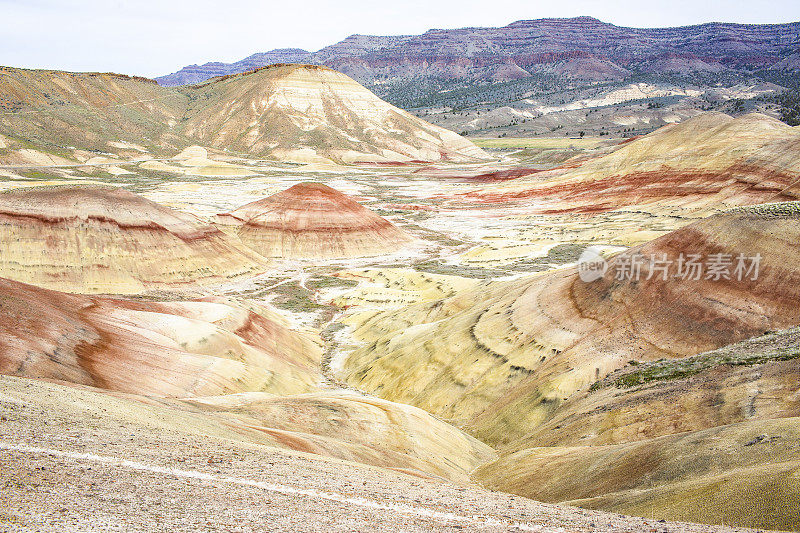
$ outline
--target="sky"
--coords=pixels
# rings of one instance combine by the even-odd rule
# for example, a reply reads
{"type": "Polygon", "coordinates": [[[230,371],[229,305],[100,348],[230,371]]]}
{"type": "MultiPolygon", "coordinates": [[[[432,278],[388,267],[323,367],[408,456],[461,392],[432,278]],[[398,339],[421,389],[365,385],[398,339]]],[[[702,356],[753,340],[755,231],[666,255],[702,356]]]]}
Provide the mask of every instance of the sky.
{"type": "Polygon", "coordinates": [[[279,48],[294,47],[315,51],[355,33],[385,35],[418,34],[432,28],[456,28],[470,26],[503,26],[517,20],[588,15],[620,26],[651,27],[681,26],[706,22],[773,23],[800,21],[800,3],[796,0],[776,0],[769,2],[680,0],[640,2],[609,0],[598,1],[480,0],[400,0],[390,1],[334,0],[267,1],[247,0],[137,0],[0,0],[0,65],[31,68],[49,68],[74,71],[111,71],[152,77],[169,73],[189,64],[211,61],[233,62],[254,53],[279,48]]]}

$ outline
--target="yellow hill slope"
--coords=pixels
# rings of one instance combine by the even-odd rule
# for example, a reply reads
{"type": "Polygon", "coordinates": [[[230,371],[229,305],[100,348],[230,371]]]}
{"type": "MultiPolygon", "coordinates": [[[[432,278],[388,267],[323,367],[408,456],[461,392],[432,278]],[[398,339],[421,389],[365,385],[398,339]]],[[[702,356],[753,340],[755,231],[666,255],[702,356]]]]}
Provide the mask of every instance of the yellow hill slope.
{"type": "Polygon", "coordinates": [[[569,397],[632,360],[646,361],[687,356],[800,323],[796,289],[800,276],[797,263],[798,218],[796,204],[781,204],[769,208],[737,211],[712,217],[612,258],[607,277],[589,284],[579,280],[575,266],[519,280],[486,284],[441,301],[429,302],[351,319],[355,335],[366,343],[344,361],[343,377],[352,385],[393,400],[410,403],[469,427],[476,436],[494,444],[505,444],[545,423],[569,397]],[[646,266],[641,281],[612,279],[618,263],[633,258],[665,253],[675,261],[680,253],[712,254],[722,251],[763,256],[758,281],[661,279],[660,275],[648,280],[646,266]]]}
{"type": "Polygon", "coordinates": [[[489,203],[515,201],[534,206],[532,210],[547,213],[598,213],[629,206],[647,206],[655,211],[717,209],[760,203],[798,200],[800,192],[800,131],[770,117],[755,113],[735,118],[719,113],[707,113],[681,123],[667,126],[643,137],[629,141],[614,152],[574,166],[494,185],[460,195],[454,199],[489,203]]]}
{"type": "Polygon", "coordinates": [[[274,65],[248,73],[219,78],[208,83],[182,89],[193,99],[183,131],[186,135],[212,146],[283,159],[309,162],[331,160],[341,163],[395,161],[471,161],[489,156],[469,141],[452,132],[430,124],[383,101],[347,76],[328,68],[310,65],[274,65]]]}
{"type": "Polygon", "coordinates": [[[158,289],[198,291],[202,287],[258,274],[266,269],[266,260],[214,227],[191,215],[170,209],[123,189],[98,186],[61,186],[11,190],[0,194],[0,238],[4,251],[0,260],[0,276],[69,292],[132,294],[158,289]]]}
{"type": "Polygon", "coordinates": [[[484,151],[459,135],[428,123],[385,102],[344,74],[324,67],[308,65],[275,65],[250,72],[213,79],[200,85],[175,88],[160,87],[152,80],[115,74],[86,73],[0,68],[0,133],[8,150],[0,153],[0,164],[27,164],[18,152],[33,145],[46,154],[71,159],[77,149],[112,152],[127,156],[166,155],[195,144],[276,159],[304,162],[375,162],[448,161],[466,162],[490,158],[484,151]]]}

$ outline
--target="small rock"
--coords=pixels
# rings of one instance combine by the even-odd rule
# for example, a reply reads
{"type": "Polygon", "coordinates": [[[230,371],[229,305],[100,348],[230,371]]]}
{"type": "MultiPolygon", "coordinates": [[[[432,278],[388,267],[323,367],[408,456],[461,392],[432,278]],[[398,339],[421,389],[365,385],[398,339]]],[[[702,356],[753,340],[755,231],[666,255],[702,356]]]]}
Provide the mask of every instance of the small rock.
{"type": "Polygon", "coordinates": [[[743,445],[746,446],[751,446],[762,442],[768,438],[768,436],[766,435],[760,435],[749,441],[743,445]]]}

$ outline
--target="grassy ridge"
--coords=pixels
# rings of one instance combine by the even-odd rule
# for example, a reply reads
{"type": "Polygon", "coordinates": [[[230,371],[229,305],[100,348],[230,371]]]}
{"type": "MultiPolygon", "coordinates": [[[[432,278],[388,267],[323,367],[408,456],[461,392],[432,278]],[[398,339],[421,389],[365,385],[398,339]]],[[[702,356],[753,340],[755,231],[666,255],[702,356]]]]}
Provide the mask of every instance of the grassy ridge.
{"type": "Polygon", "coordinates": [[[642,364],[632,361],[627,368],[614,373],[590,386],[592,391],[611,386],[619,388],[631,388],[649,383],[690,377],[705,370],[724,365],[735,366],[748,366],[764,364],[773,361],[784,361],[800,358],[800,327],[775,333],[768,333],[763,336],[751,339],[712,351],[685,358],[674,360],[663,360],[642,364]]]}
{"type": "Polygon", "coordinates": [[[524,138],[514,137],[492,138],[472,138],[471,136],[470,140],[481,148],[506,149],[516,148],[521,149],[562,149],[572,147],[589,149],[596,148],[608,140],[600,137],[568,138],[564,137],[546,137],[524,138]]]}

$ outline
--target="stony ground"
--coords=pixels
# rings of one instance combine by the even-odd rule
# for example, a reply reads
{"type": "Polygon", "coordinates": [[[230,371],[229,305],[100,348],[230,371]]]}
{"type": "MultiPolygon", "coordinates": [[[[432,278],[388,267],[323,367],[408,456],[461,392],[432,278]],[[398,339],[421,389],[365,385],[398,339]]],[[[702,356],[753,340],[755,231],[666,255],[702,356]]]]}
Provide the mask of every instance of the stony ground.
{"type": "Polygon", "coordinates": [[[248,442],[247,436],[225,429],[199,412],[167,404],[26,379],[0,377],[0,530],[5,531],[415,531],[595,531],[670,532],[733,531],[725,528],[664,522],[539,503],[521,497],[339,461],[284,451],[248,442]]]}

